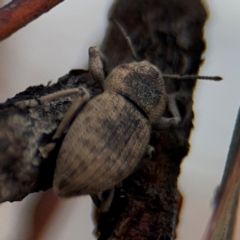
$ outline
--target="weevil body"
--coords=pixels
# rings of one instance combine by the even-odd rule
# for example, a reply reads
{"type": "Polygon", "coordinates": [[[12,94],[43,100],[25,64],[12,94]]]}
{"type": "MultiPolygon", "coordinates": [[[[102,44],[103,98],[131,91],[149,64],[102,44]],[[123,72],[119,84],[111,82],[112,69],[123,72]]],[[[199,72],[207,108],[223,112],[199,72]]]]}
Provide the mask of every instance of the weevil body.
{"type": "Polygon", "coordinates": [[[126,100],[120,95],[114,92],[106,92],[95,97],[93,100],[89,101],[82,111],[75,120],[69,130],[64,140],[57,162],[54,183],[55,191],[57,191],[58,195],[67,196],[83,194],[92,194],[106,190],[111,188],[129,175],[135,168],[145,151],[149,141],[150,129],[150,125],[146,118],[130,104],[126,104],[126,100]]]}
{"type": "Polygon", "coordinates": [[[135,170],[144,154],[149,150],[149,142],[151,131],[151,126],[160,124],[177,124],[180,120],[177,116],[161,122],[161,117],[166,105],[166,97],[162,75],[158,68],[146,61],[120,65],[113,70],[104,81],[102,66],[99,54],[96,48],[92,47],[89,51],[89,69],[93,77],[103,85],[104,92],[95,97],[86,104],[71,126],[62,144],[57,161],[53,184],[54,190],[59,196],[72,196],[84,194],[95,194],[112,188],[126,178],[135,170]]]}

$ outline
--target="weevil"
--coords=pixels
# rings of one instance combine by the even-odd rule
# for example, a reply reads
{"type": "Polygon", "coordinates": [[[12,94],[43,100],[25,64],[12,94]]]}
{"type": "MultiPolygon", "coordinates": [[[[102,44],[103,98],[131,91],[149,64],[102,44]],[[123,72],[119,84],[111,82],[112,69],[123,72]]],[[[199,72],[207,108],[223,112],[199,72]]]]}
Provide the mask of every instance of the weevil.
{"type": "Polygon", "coordinates": [[[96,96],[87,102],[73,122],[68,131],[64,139],[57,158],[53,184],[54,191],[60,196],[67,197],[85,194],[96,194],[113,188],[123,180],[132,174],[145,154],[150,155],[153,149],[149,144],[151,132],[153,128],[167,128],[172,126],[176,126],[180,123],[181,119],[178,109],[174,101],[166,95],[164,85],[163,76],[160,70],[148,61],[134,62],[120,65],[113,69],[106,78],[104,77],[103,64],[97,47],[91,47],[89,50],[89,70],[92,77],[102,85],[103,93],[96,96]],[[165,118],[162,116],[167,106],[173,117],[165,118]]]}
{"type": "Polygon", "coordinates": [[[134,171],[144,154],[149,153],[152,148],[149,144],[152,125],[163,127],[173,125],[177,125],[180,121],[180,116],[176,110],[171,108],[174,118],[161,118],[167,102],[162,75],[158,68],[146,61],[123,64],[113,69],[105,80],[100,55],[96,47],[89,48],[89,70],[93,78],[100,82],[105,92],[88,101],[72,124],[63,142],[57,159],[53,185],[54,191],[60,196],[73,196],[83,194],[95,194],[110,189],[127,177],[134,171]]]}

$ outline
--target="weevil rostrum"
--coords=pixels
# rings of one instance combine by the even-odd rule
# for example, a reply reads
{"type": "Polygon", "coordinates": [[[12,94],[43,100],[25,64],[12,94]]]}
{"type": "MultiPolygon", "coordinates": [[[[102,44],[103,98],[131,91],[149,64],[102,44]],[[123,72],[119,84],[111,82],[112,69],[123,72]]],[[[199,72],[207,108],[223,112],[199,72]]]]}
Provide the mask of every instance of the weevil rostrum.
{"type": "MultiPolygon", "coordinates": [[[[167,128],[171,126],[176,126],[180,123],[181,119],[176,103],[172,99],[167,96],[164,86],[163,76],[160,70],[155,66],[147,61],[135,62],[120,65],[113,69],[108,76],[104,79],[103,65],[97,47],[91,47],[89,50],[89,70],[93,78],[101,83],[104,91],[87,102],[73,122],[68,131],[64,139],[58,155],[54,176],[53,186],[54,192],[60,196],[65,197],[75,196],[85,194],[96,194],[113,188],[123,180],[133,173],[146,153],[149,157],[153,149],[149,144],[152,128],[167,128]],[[162,116],[167,106],[173,117],[165,118],[162,116]]],[[[76,111],[76,106],[72,111],[68,110],[64,122],[70,116],[76,111]]],[[[86,102],[86,98],[84,101],[77,103],[80,105],[86,102]]]]}

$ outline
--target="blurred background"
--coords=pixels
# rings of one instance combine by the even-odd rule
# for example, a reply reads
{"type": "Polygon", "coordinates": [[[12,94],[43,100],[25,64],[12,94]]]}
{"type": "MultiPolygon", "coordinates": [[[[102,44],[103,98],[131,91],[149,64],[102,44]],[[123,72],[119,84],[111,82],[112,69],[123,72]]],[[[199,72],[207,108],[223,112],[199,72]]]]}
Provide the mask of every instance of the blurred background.
{"type": "MultiPolygon", "coordinates": [[[[199,82],[195,94],[195,128],[191,136],[191,151],[184,161],[179,182],[179,187],[184,197],[183,207],[178,230],[178,240],[200,240],[203,234],[211,214],[214,193],[221,180],[227,154],[240,101],[240,30],[239,26],[240,18],[239,12],[240,4],[239,0],[207,0],[206,5],[210,13],[205,30],[205,36],[207,44],[207,48],[203,56],[205,60],[200,72],[201,75],[219,75],[225,79],[220,83],[203,81],[199,82]]],[[[91,46],[100,44],[104,36],[107,24],[107,13],[114,0],[66,0],[48,13],[42,16],[4,41],[0,43],[0,102],[4,102],[8,98],[32,85],[47,84],[49,80],[55,82],[58,78],[74,68],[87,68],[88,55],[87,50],[91,46]]],[[[44,230],[42,236],[39,240],[50,240],[54,239],[63,240],[69,239],[74,240],[80,239],[93,240],[92,205],[90,198],[86,196],[67,200],[57,201],[55,197],[50,197],[47,208],[40,206],[41,211],[36,213],[36,218],[41,219],[41,213],[45,211],[49,212],[54,211],[49,223],[44,230]]],[[[0,240],[26,240],[33,223],[31,214],[39,198],[44,197],[41,192],[27,197],[20,202],[0,204],[0,240]]],[[[234,238],[240,240],[240,224],[238,224],[239,235],[234,238]]],[[[0,1],[1,6],[8,1],[0,1]]],[[[50,191],[48,196],[52,196],[50,191]]]]}

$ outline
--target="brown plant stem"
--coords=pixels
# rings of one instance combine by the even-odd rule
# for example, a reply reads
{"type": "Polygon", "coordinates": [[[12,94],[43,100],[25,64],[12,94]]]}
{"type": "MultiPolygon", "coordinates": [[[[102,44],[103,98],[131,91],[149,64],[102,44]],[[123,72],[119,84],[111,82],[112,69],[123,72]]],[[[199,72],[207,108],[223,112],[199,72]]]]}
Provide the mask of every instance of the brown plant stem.
{"type": "Polygon", "coordinates": [[[65,0],[14,0],[0,9],[0,41],[1,41],[8,37],[15,32],[37,18],[43,14],[47,12],[58,4],[64,1],[65,0]]]}
{"type": "Polygon", "coordinates": [[[224,171],[221,184],[217,191],[217,195],[215,201],[215,207],[205,233],[204,240],[216,240],[220,239],[225,240],[232,240],[234,235],[234,231],[236,227],[237,210],[239,202],[240,184],[240,134],[239,136],[240,128],[240,109],[239,109],[233,133],[232,138],[224,171]]]}

